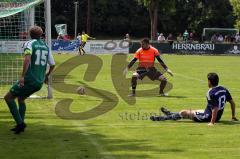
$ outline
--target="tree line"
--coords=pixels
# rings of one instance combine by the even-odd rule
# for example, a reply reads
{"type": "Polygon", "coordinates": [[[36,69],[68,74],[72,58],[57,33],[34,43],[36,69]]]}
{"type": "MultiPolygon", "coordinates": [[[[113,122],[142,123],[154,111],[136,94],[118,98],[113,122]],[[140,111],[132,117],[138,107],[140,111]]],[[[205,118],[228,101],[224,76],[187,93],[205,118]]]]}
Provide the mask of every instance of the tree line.
{"type": "MultiPolygon", "coordinates": [[[[160,0],[83,0],[79,0],[78,21],[78,32],[85,30],[90,34],[99,38],[122,38],[127,32],[132,37],[138,38],[143,37],[151,37],[156,40],[156,34],[161,32],[166,34],[171,33],[176,36],[178,33],[182,33],[187,29],[199,36],[202,34],[202,30],[207,27],[228,28],[239,27],[240,16],[239,11],[240,9],[239,0],[160,0]]],[[[52,0],[52,29],[55,30],[54,25],[64,23],[68,25],[68,33],[70,36],[74,36],[74,22],[75,16],[74,2],[77,0],[61,0],[61,4],[58,0],[52,0]]],[[[53,36],[57,36],[57,32],[53,31],[53,36]]]]}

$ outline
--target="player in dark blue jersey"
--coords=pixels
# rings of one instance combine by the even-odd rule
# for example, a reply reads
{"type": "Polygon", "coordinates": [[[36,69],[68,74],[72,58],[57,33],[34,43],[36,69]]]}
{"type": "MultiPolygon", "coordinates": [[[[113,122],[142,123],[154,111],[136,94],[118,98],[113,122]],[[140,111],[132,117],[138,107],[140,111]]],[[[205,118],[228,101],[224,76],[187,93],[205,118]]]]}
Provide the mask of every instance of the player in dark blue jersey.
{"type": "Polygon", "coordinates": [[[218,86],[219,80],[219,76],[215,73],[210,73],[207,75],[208,81],[209,90],[207,93],[207,107],[203,110],[183,110],[179,112],[175,113],[171,112],[165,108],[162,107],[161,110],[164,114],[164,116],[152,116],[150,119],[154,121],[174,120],[185,119],[191,119],[195,121],[196,122],[209,122],[209,124],[207,124],[211,126],[213,125],[220,120],[222,115],[224,111],[224,107],[227,101],[228,102],[229,102],[231,106],[232,114],[232,120],[234,121],[238,121],[235,114],[235,104],[233,100],[229,91],[225,88],[221,86],[218,86]]]}

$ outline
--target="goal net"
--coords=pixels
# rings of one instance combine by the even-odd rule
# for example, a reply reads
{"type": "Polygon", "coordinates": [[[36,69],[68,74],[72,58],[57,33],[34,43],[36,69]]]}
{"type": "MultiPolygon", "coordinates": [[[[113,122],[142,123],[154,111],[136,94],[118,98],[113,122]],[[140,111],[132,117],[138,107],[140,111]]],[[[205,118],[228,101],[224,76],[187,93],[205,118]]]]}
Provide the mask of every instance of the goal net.
{"type": "Polygon", "coordinates": [[[220,33],[223,37],[226,36],[235,36],[238,32],[239,34],[239,29],[231,28],[204,28],[203,31],[202,35],[205,41],[211,41],[211,39],[214,34],[219,34],[220,36],[220,33]]]}
{"type": "MultiPolygon", "coordinates": [[[[10,88],[12,84],[13,84],[18,80],[20,75],[21,75],[23,62],[23,45],[26,41],[30,40],[28,33],[29,28],[35,25],[42,27],[45,32],[43,36],[44,39],[51,39],[46,32],[47,27],[46,9],[46,5],[45,0],[1,0],[0,5],[0,97],[3,97],[10,88]]],[[[31,97],[34,98],[44,98],[46,97],[51,98],[52,96],[51,92],[51,88],[44,85],[42,89],[31,97]]]]}

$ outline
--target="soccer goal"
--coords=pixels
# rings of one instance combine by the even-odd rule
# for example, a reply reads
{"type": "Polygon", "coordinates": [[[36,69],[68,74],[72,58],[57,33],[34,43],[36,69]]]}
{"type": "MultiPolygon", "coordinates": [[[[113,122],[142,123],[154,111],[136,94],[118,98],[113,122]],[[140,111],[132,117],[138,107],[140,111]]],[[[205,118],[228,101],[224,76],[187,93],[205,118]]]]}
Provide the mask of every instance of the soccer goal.
{"type": "MultiPolygon", "coordinates": [[[[23,45],[26,41],[30,40],[28,33],[29,28],[35,25],[42,27],[45,31],[43,37],[51,49],[51,29],[50,0],[1,0],[0,3],[0,97],[3,97],[6,92],[10,89],[11,85],[15,83],[19,78],[21,74],[23,61],[23,45]]],[[[44,85],[42,90],[33,95],[32,98],[52,98],[52,90],[51,85],[48,86],[44,85]]],[[[51,83],[51,80],[48,82],[51,83]]]]}
{"type": "Polygon", "coordinates": [[[205,41],[211,41],[211,37],[215,34],[220,34],[224,36],[226,35],[231,36],[235,36],[238,32],[239,34],[239,29],[231,28],[204,28],[203,31],[202,36],[203,36],[205,41]]]}

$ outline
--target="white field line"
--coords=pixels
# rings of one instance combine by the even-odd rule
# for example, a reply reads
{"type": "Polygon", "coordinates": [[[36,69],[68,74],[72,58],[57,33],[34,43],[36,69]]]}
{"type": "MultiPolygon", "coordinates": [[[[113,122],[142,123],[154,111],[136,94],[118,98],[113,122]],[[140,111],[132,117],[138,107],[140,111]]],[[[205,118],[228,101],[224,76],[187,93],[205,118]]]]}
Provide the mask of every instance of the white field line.
{"type": "Polygon", "coordinates": [[[105,149],[102,145],[104,144],[98,143],[96,138],[93,138],[89,137],[89,135],[87,133],[85,134],[84,135],[88,141],[90,141],[92,145],[94,145],[96,147],[98,154],[102,154],[100,153],[104,152],[104,154],[109,155],[105,157],[104,155],[104,159],[115,159],[115,158],[110,151],[107,151],[106,148],[105,149]]]}
{"type": "MultiPolygon", "coordinates": [[[[109,155],[105,157],[104,155],[103,159],[115,159],[115,158],[111,152],[106,149],[103,145],[104,144],[99,143],[96,138],[91,138],[93,137],[89,136],[90,134],[86,131],[88,130],[84,130],[83,131],[84,127],[82,127],[83,125],[87,127],[87,125],[85,124],[81,124],[81,132],[82,130],[83,134],[90,143],[94,146],[95,146],[96,150],[97,150],[98,154],[102,154],[103,151],[105,153],[103,154],[109,155]]],[[[79,122],[75,122],[74,121],[70,122],[75,126],[78,126],[79,124],[79,122]]]]}
{"type": "Polygon", "coordinates": [[[198,81],[203,84],[206,84],[207,82],[198,78],[193,77],[181,74],[177,73],[175,73],[173,74],[183,78],[190,80],[193,80],[198,81]]]}

